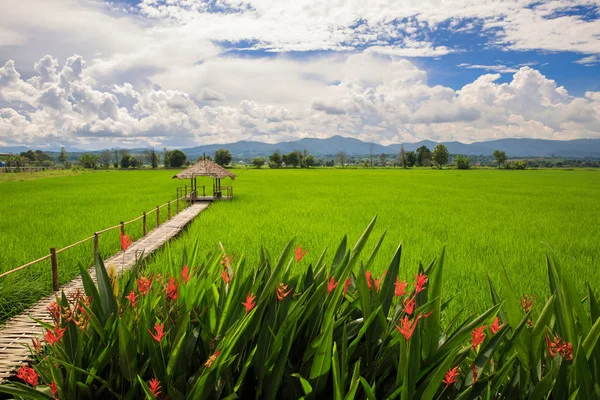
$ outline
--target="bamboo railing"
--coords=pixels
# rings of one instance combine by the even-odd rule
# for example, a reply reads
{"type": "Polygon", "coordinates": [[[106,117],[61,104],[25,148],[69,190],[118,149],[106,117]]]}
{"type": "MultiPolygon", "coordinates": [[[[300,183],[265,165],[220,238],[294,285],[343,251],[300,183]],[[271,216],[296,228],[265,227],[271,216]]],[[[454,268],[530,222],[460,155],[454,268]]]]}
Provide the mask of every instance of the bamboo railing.
{"type": "Polygon", "coordinates": [[[49,254],[45,256],[13,269],[0,274],[0,278],[3,278],[14,273],[41,262],[50,259],[52,268],[52,283],[54,292],[59,290],[57,254],[92,240],[94,241],[94,260],[98,254],[99,246],[99,238],[101,234],[120,229],[122,235],[125,235],[125,226],[141,220],[143,225],[143,236],[147,236],[147,217],[156,211],[156,227],[160,227],[160,212],[161,208],[167,207],[167,220],[170,220],[172,216],[171,204],[176,202],[176,211],[174,215],[179,214],[179,203],[183,199],[183,206],[182,210],[186,208],[186,205],[193,205],[196,192],[187,193],[183,196],[179,196],[179,190],[177,198],[154,208],[148,212],[144,211],[141,216],[126,222],[122,221],[117,225],[97,231],[91,236],[65,247],[57,250],[56,247],[51,247],[49,254]],[[189,196],[190,202],[186,201],[186,196],[189,196]]]}

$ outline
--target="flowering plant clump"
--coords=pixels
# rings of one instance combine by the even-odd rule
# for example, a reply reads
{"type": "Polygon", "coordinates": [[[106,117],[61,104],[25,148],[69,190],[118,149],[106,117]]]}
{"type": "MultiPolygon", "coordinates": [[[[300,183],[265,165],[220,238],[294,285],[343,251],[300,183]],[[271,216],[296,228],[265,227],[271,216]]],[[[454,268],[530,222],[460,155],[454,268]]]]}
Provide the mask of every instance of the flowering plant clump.
{"type": "Polygon", "coordinates": [[[22,365],[9,384],[0,385],[0,391],[18,398],[53,399],[163,399],[244,398],[279,399],[316,398],[351,399],[552,398],[594,398],[600,378],[600,306],[591,288],[584,304],[553,254],[547,260],[551,296],[545,300],[527,296],[522,302],[505,276],[497,289],[490,281],[491,307],[475,317],[447,315],[447,301],[442,294],[444,252],[427,266],[420,265],[413,281],[400,279],[401,245],[378,279],[371,272],[380,242],[366,258],[362,253],[374,227],[374,219],[351,250],[344,239],[329,263],[325,254],[299,274],[293,274],[307,251],[290,242],[275,260],[263,248],[257,268],[246,267],[243,256],[235,259],[221,251],[200,258],[195,251],[169,263],[153,273],[143,271],[140,263],[119,279],[111,279],[100,258],[96,262],[96,285],[85,268],[81,270],[85,292],[61,297],[48,308],[54,324],[42,324],[42,339],[32,341],[32,363],[22,365]]]}

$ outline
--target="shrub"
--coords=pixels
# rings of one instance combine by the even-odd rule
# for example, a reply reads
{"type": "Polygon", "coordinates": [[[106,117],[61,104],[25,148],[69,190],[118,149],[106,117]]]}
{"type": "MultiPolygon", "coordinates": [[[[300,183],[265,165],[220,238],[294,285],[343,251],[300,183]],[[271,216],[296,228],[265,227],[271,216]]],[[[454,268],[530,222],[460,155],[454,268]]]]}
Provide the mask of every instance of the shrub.
{"type": "Polygon", "coordinates": [[[470,169],[470,165],[471,161],[470,157],[467,156],[457,155],[455,159],[456,160],[457,168],[460,169],[470,169]]]}
{"type": "Polygon", "coordinates": [[[34,371],[23,365],[18,382],[0,386],[0,391],[26,398],[47,398],[55,384],[58,398],[226,398],[384,398],[421,399],[474,398],[573,398],[583,394],[592,396],[599,380],[600,307],[591,289],[588,294],[589,312],[575,291],[570,275],[565,274],[553,253],[547,259],[551,296],[544,304],[528,297],[516,298],[507,276],[500,280],[499,290],[490,282],[492,306],[478,317],[446,316],[447,299],[442,298],[444,253],[425,267],[421,265],[413,283],[398,281],[402,250],[399,246],[385,274],[376,278],[369,271],[383,238],[379,241],[365,263],[359,260],[375,223],[374,218],[353,248],[348,250],[345,237],[328,263],[324,252],[315,265],[306,265],[306,272],[294,277],[290,267],[302,261],[306,251],[289,243],[276,261],[262,248],[258,269],[247,268],[243,259],[220,253],[209,254],[201,261],[196,250],[183,254],[182,263],[169,262],[163,275],[138,276],[139,264],[119,282],[113,266],[107,271],[99,258],[96,263],[97,287],[93,283],[88,272],[82,268],[85,293],[61,297],[51,309],[57,326],[42,324],[46,331],[46,345],[32,347],[34,371]]]}

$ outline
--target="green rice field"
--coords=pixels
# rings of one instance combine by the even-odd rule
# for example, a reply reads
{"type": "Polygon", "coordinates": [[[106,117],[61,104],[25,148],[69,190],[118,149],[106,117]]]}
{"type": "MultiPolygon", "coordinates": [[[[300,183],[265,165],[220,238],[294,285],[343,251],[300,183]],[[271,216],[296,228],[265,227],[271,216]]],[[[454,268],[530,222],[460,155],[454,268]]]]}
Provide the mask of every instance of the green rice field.
{"type": "MultiPolygon", "coordinates": [[[[49,247],[60,249],[87,237],[100,230],[140,216],[142,212],[174,199],[176,195],[176,187],[183,186],[186,182],[171,179],[175,172],[171,170],[163,171],[99,171],[89,172],[49,171],[41,173],[24,173],[0,174],[0,273],[7,271],[49,254],[49,247]]],[[[0,321],[19,312],[42,296],[51,292],[52,286],[50,261],[47,260],[0,279],[0,321]]],[[[89,241],[57,255],[60,283],[66,283],[79,273],[79,265],[91,266],[93,258],[93,241],[89,241]]],[[[118,229],[101,235],[99,241],[100,253],[107,257],[121,250],[118,229]]],[[[142,236],[142,226],[139,222],[127,226],[126,232],[134,238],[142,236]]],[[[148,220],[149,229],[155,226],[154,213],[148,220]]],[[[161,219],[167,219],[164,211],[161,219]]]]}
{"type": "MultiPolygon", "coordinates": [[[[508,171],[504,170],[350,169],[271,170],[236,169],[237,179],[233,182],[235,200],[214,203],[170,246],[174,255],[180,255],[182,246],[190,249],[197,240],[201,251],[214,250],[221,242],[228,253],[245,254],[251,267],[257,260],[261,243],[272,253],[278,253],[292,237],[309,252],[297,268],[304,268],[327,247],[330,260],[345,233],[352,244],[376,214],[378,221],[368,247],[374,246],[379,235],[388,232],[372,268],[377,276],[385,270],[398,243],[403,242],[401,276],[411,280],[419,261],[430,262],[446,246],[445,293],[457,294],[453,307],[476,311],[490,303],[486,276],[497,277],[505,267],[517,292],[543,298],[547,289],[545,255],[549,246],[556,252],[582,290],[585,282],[600,283],[600,170],[542,170],[508,171]]],[[[95,231],[138,216],[144,211],[175,197],[175,188],[189,182],[171,180],[174,171],[102,171],[55,177],[42,175],[40,179],[4,180],[0,175],[0,242],[0,272],[46,255],[50,246],[62,247],[90,235],[95,231]]],[[[0,280],[0,319],[17,312],[51,289],[50,264],[44,263],[0,280]]],[[[76,275],[80,264],[91,263],[91,243],[58,255],[62,283],[76,275]]],[[[101,237],[101,252],[107,256],[119,250],[118,235],[101,237]]],[[[165,263],[166,251],[160,251],[149,261],[147,269],[159,271],[165,263]]],[[[135,239],[141,235],[140,224],[127,228],[135,239]]],[[[211,185],[207,178],[197,183],[211,185]]]]}
{"type": "MultiPolygon", "coordinates": [[[[257,261],[261,243],[272,253],[279,253],[290,239],[296,236],[298,244],[310,250],[298,269],[316,261],[326,246],[331,260],[340,241],[346,233],[353,244],[375,214],[379,221],[367,247],[373,247],[380,235],[387,231],[385,240],[372,268],[377,277],[386,269],[398,244],[403,243],[401,276],[412,280],[420,260],[428,264],[446,246],[445,293],[455,293],[454,310],[464,306],[473,311],[481,309],[490,302],[487,275],[496,278],[505,267],[518,294],[536,295],[541,302],[548,287],[545,258],[549,246],[555,251],[583,290],[585,281],[600,283],[600,170],[533,170],[529,171],[475,170],[468,171],[416,169],[410,170],[390,169],[326,170],[241,170],[233,184],[236,196],[234,201],[215,203],[192,224],[189,231],[172,244],[172,255],[180,255],[183,245],[190,249],[197,239],[202,251],[216,248],[220,241],[228,253],[245,254],[250,264],[257,261]]],[[[159,252],[149,268],[158,271],[165,262],[166,252],[159,252]]]]}

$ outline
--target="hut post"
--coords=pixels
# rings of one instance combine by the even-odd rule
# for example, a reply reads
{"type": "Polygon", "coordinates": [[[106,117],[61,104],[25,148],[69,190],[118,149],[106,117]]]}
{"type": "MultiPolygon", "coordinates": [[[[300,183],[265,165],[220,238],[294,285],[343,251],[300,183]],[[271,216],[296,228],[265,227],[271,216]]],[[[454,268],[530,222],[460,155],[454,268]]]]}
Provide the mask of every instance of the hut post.
{"type": "Polygon", "coordinates": [[[143,215],[143,236],[146,236],[147,230],[146,217],[146,213],[144,210],[143,215]]]}
{"type": "Polygon", "coordinates": [[[170,220],[171,218],[171,204],[170,200],[167,204],[167,220],[170,220]]]}
{"type": "Polygon", "coordinates": [[[158,205],[156,208],[157,215],[156,216],[156,227],[159,227],[160,225],[160,208],[158,205]]]}

